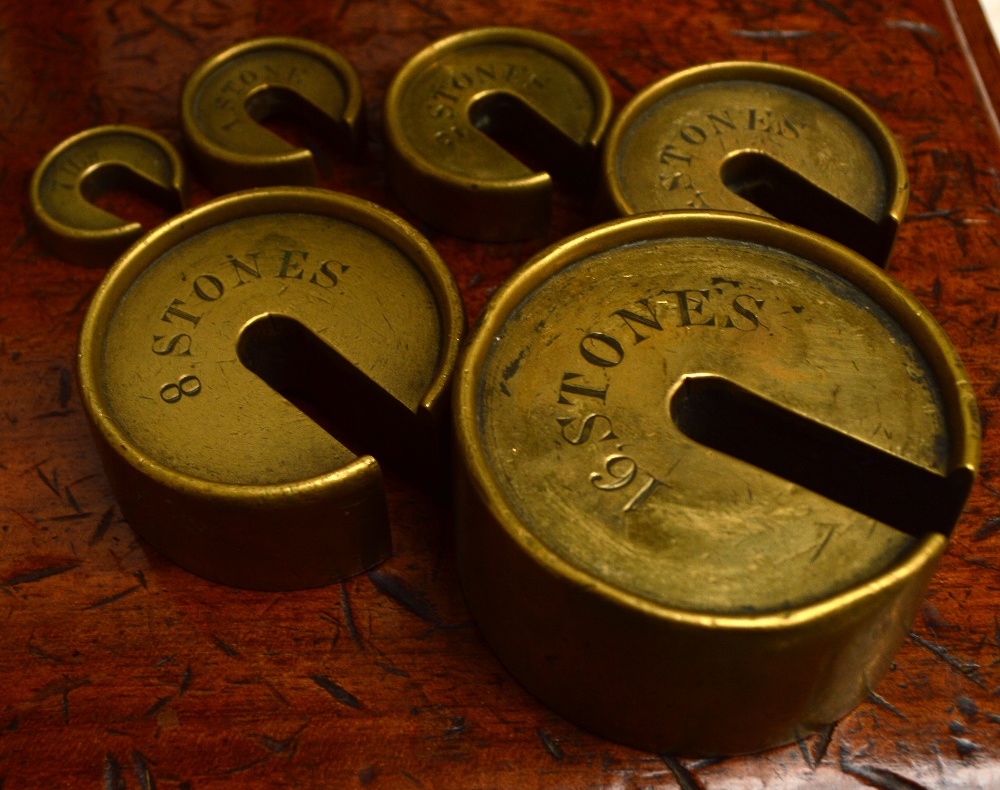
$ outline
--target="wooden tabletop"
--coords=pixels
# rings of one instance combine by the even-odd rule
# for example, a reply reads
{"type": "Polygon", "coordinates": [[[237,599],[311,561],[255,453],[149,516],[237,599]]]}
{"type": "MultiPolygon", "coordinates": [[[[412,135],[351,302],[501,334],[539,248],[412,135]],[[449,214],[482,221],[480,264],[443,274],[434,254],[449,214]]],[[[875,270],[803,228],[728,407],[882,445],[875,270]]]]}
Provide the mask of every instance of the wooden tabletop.
{"type": "MultiPolygon", "coordinates": [[[[997,127],[983,97],[1000,86],[995,52],[973,2],[941,0],[859,3],[850,0],[683,0],[672,3],[523,2],[513,11],[487,0],[347,0],[293,4],[224,0],[101,0],[77,4],[8,2],[0,12],[0,521],[0,788],[462,787],[901,788],[1000,788],[1000,444],[995,417],[1000,393],[1000,186],[997,127]],[[390,78],[409,56],[447,33],[488,24],[518,25],[559,35],[591,57],[610,81],[617,108],[649,82],[684,67],[718,59],[763,59],[813,70],[857,93],[879,113],[899,139],[911,176],[912,200],[888,270],[931,310],[959,349],[977,390],[985,435],[981,475],[915,624],[892,669],[864,703],[826,733],[759,755],[699,760],[638,752],[590,735],[545,708],[520,687],[495,658],[471,622],[458,585],[450,511],[402,481],[390,480],[395,555],[376,570],[330,588],[290,593],[249,592],[213,584],[177,568],[136,536],[120,515],[94,449],[76,391],[73,352],[83,313],[104,271],[61,262],[42,248],[27,213],[27,181],[42,155],[64,137],[95,124],[125,122],[153,129],[179,145],[178,99],[184,80],[203,59],[228,45],[257,35],[292,34],[329,44],[352,62],[363,81],[372,136],[366,158],[355,163],[325,149],[321,185],[361,195],[415,221],[386,188],[379,108],[390,78]]],[[[536,251],[593,221],[587,199],[561,191],[547,236],[522,244],[474,244],[425,230],[456,276],[472,319],[504,278],[536,251]]],[[[113,194],[107,204],[155,221],[156,213],[113,194]]],[[[195,203],[211,196],[197,185],[195,203]]]]}

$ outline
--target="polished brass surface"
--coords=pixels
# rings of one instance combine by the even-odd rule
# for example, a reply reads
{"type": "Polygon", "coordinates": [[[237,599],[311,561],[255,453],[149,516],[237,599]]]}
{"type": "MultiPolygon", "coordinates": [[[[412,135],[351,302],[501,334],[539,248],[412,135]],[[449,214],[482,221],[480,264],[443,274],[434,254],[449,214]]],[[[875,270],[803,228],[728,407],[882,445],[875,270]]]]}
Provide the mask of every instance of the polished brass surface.
{"type": "Polygon", "coordinates": [[[187,204],[187,184],[184,166],[174,147],[160,135],[133,126],[112,125],[91,128],[65,140],[49,152],[35,170],[30,187],[30,207],[44,241],[59,256],[71,262],[86,265],[108,265],[144,233],[139,222],[127,222],[99,208],[92,201],[108,190],[122,188],[141,194],[173,214],[182,210],[187,204]]]}
{"type": "Polygon", "coordinates": [[[395,215],[360,199],[312,188],[271,188],[244,192],[208,203],[175,218],[148,235],[116,264],[96,293],[81,331],[78,372],[82,397],[110,481],[123,513],[135,530],[167,556],[195,573],[226,584],[261,589],[289,589],[323,585],[366,569],[387,556],[390,540],[379,462],[426,481],[442,473],[448,387],[465,321],[454,278],[424,238],[395,215]]]}
{"type": "Polygon", "coordinates": [[[605,188],[616,211],[623,215],[667,209],[720,209],[776,217],[838,240],[884,267],[909,198],[906,165],[891,131],[860,99],[831,82],[793,67],[757,62],[723,62],[686,69],[646,87],[625,106],[608,133],[602,165],[605,188]]]}
{"type": "Polygon", "coordinates": [[[903,638],[978,467],[978,416],[970,384],[953,348],[928,313],[892,279],[843,246],[786,224],[739,214],[705,211],[643,215],[591,229],[547,250],[522,267],[491,300],[461,359],[455,401],[459,563],[468,602],[483,632],[508,668],[526,687],[566,717],[604,736],[657,752],[715,754],[758,750],[805,736],[842,716],[870,692],[903,638]]]}
{"type": "Polygon", "coordinates": [[[185,83],[181,101],[181,119],[184,138],[205,182],[218,192],[268,185],[316,185],[318,176],[312,152],[296,148],[259,123],[274,116],[291,117],[314,128],[348,154],[359,148],[365,135],[364,110],[361,85],[352,66],[334,50],[312,41],[290,37],[269,37],[246,41],[224,50],[203,63],[185,83]]]}
{"type": "Polygon", "coordinates": [[[552,189],[551,172],[571,182],[584,183],[595,179],[597,149],[610,117],[612,97],[598,68],[578,50],[553,36],[521,28],[472,29],[447,37],[425,48],[404,65],[389,87],[383,110],[387,147],[387,167],[392,188],[411,211],[430,224],[451,234],[482,241],[510,241],[543,234],[548,223],[552,189]],[[541,160],[546,171],[540,173],[517,157],[541,160]]]}

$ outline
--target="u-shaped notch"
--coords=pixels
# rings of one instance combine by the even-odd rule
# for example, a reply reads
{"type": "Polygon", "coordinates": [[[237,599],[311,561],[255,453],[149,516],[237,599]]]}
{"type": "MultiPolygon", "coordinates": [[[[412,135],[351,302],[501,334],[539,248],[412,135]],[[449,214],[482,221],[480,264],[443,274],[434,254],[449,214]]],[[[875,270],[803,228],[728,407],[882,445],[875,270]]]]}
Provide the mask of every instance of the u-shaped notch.
{"type": "Polygon", "coordinates": [[[205,182],[218,192],[268,185],[315,185],[319,179],[312,152],[296,148],[263,126],[261,121],[280,116],[295,119],[316,130],[337,147],[351,154],[361,147],[365,134],[362,89],[356,73],[347,60],[331,49],[311,41],[292,37],[267,37],[244,42],[214,55],[194,72],[185,85],[181,102],[181,120],[185,141],[205,182]]]}
{"type": "Polygon", "coordinates": [[[92,128],[66,139],[49,152],[35,170],[30,187],[30,206],[44,241],[58,256],[72,263],[101,266],[108,265],[145,232],[139,222],[128,222],[105,211],[91,201],[110,189],[121,188],[135,193],[157,204],[171,215],[180,211],[187,205],[187,182],[183,163],[173,146],[161,136],[145,129],[123,125],[109,125],[92,128]]]}
{"type": "Polygon", "coordinates": [[[427,223],[454,235],[481,241],[509,241],[543,235],[548,224],[552,190],[551,173],[572,181],[586,180],[596,169],[597,149],[611,116],[610,90],[596,66],[578,50],[550,35],[516,28],[485,28],[452,35],[422,50],[404,66],[390,85],[384,108],[389,177],[392,188],[407,207],[427,223]],[[541,172],[531,166],[537,161],[544,168],[541,172]]]}

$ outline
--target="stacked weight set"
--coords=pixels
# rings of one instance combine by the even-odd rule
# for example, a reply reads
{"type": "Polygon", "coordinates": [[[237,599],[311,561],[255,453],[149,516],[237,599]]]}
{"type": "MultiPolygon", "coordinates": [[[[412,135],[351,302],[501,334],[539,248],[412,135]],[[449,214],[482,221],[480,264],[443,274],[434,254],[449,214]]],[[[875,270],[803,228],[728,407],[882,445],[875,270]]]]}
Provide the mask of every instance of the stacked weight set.
{"type": "MultiPolygon", "coordinates": [[[[607,132],[611,97],[599,70],[581,53],[550,35],[496,27],[450,36],[414,56],[392,81],[384,107],[389,183],[414,215],[448,232],[490,242],[538,235],[546,228],[553,179],[524,165],[499,144],[512,139],[578,188],[593,190],[602,138],[602,200],[618,213],[663,212],[616,220],[569,238],[532,259],[495,295],[457,364],[465,320],[453,277],[424,238],[399,218],[363,200],[300,186],[257,189],[212,201],[166,222],[128,250],[110,270],[88,312],[80,342],[80,388],[109,479],[131,525],[170,558],[202,576],[238,586],[280,590],[327,584],[379,563],[391,544],[377,458],[435,487],[443,471],[445,402],[453,371],[456,490],[460,567],[470,609],[503,662],[531,691],[571,720],[613,739],[657,751],[710,754],[761,749],[804,736],[838,719],[867,695],[903,637],[978,469],[979,435],[972,390],[953,348],[927,312],[876,265],[885,265],[908,198],[905,166],[889,130],[859,100],[831,83],[795,69],[754,63],[713,64],[672,75],[639,93],[607,132]],[[367,408],[379,417],[361,427],[337,417],[367,408]]],[[[349,64],[326,47],[297,38],[249,41],[212,57],[187,81],[182,100],[183,135],[203,180],[217,190],[317,182],[312,158],[257,123],[279,109],[297,114],[347,150],[357,150],[365,133],[359,82],[349,64]]],[[[113,183],[145,192],[172,211],[187,204],[184,165],[165,139],[130,127],[105,127],[70,138],[45,158],[32,181],[32,208],[55,252],[77,262],[109,263],[142,232],[98,209],[88,199],[113,183]]]]}

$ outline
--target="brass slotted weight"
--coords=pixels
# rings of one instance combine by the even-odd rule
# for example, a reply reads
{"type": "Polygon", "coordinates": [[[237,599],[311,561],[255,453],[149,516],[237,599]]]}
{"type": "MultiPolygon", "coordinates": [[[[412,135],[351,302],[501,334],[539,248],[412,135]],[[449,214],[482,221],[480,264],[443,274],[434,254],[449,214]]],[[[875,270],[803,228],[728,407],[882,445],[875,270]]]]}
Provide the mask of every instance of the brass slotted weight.
{"type": "Polygon", "coordinates": [[[316,185],[317,173],[312,152],[296,148],[259,123],[273,116],[291,116],[312,126],[334,144],[349,152],[359,149],[365,133],[364,110],[361,85],[351,64],[335,51],[316,42],[294,37],[266,37],[243,42],[220,52],[203,63],[186,81],[181,100],[181,122],[185,141],[204,180],[218,193],[256,186],[291,184],[316,185]]]}
{"type": "Polygon", "coordinates": [[[148,198],[173,214],[187,205],[187,180],[183,163],[173,146],[160,135],[138,127],[123,125],[111,125],[91,128],[66,139],[49,152],[35,170],[30,187],[30,207],[44,241],[57,255],[70,262],[88,265],[108,265],[145,232],[138,222],[127,222],[99,208],[92,201],[107,190],[118,188],[129,189],[148,198]]]}
{"type": "Polygon", "coordinates": [[[771,216],[813,230],[851,247],[879,266],[885,266],[908,201],[908,180],[903,157],[889,128],[857,96],[816,75],[787,66],[755,62],[722,62],[685,69],[646,87],[625,106],[608,132],[602,166],[605,188],[616,211],[622,215],[670,209],[719,209],[771,216]]]}
{"type": "Polygon", "coordinates": [[[652,751],[709,755],[760,750],[806,736],[848,712],[874,688],[903,638],[967,495],[978,464],[978,421],[973,391],[955,351],[929,314],[891,278],[836,242],[783,223],[723,212],[667,212],[614,221],[571,238],[527,262],[492,298],[461,359],[455,401],[459,567],[468,602],[485,636],[514,676],[562,715],[601,735],[652,751]]]}
{"type": "Polygon", "coordinates": [[[239,193],[199,206],[156,229],[118,261],[97,291],[82,327],[78,361],[81,396],[110,482],[123,513],[133,528],[166,556],[195,573],[226,584],[257,589],[294,589],[322,585],[365,570],[388,555],[390,538],[379,463],[385,463],[422,480],[441,475],[448,386],[465,322],[455,280],[425,239],[396,216],[364,200],[311,188],[270,188],[239,193]]]}
{"type": "Polygon", "coordinates": [[[403,66],[389,87],[384,106],[388,176],[393,190],[409,209],[430,225],[455,235],[482,241],[511,241],[543,234],[548,224],[553,181],[549,172],[537,172],[502,145],[512,142],[524,152],[543,161],[543,166],[571,182],[596,181],[597,149],[611,115],[610,91],[598,68],[577,49],[550,35],[524,29],[496,27],[464,31],[440,40],[418,53],[403,66]]]}

